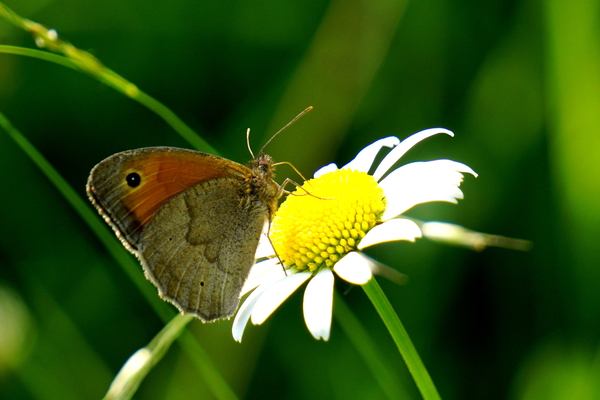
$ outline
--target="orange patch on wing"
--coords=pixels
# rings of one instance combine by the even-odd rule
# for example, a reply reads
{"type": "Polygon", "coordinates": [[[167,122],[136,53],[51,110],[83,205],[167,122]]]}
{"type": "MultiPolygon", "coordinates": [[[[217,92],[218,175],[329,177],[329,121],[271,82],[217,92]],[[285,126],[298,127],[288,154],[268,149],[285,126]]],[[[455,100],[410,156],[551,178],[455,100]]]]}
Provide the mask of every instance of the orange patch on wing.
{"type": "Polygon", "coordinates": [[[224,159],[216,157],[199,156],[192,153],[173,153],[167,152],[163,154],[154,153],[139,157],[125,169],[125,177],[131,173],[138,173],[142,179],[139,186],[132,189],[128,195],[122,200],[124,205],[135,217],[142,227],[148,222],[165,202],[187,189],[200,183],[213,179],[225,177],[235,177],[246,176],[250,174],[249,169],[237,163],[224,159]]]}

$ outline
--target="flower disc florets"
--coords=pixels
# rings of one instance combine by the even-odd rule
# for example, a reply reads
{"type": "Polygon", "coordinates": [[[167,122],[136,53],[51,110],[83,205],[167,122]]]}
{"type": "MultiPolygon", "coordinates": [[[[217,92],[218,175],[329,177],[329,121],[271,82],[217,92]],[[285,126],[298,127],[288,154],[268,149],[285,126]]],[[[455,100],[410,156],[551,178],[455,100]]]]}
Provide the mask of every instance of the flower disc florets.
{"type": "Polygon", "coordinates": [[[355,250],[358,243],[380,220],[386,206],[384,192],[373,177],[364,172],[348,169],[341,169],[323,175],[318,178],[308,180],[303,186],[296,189],[279,208],[272,222],[270,237],[276,251],[286,267],[293,270],[314,272],[324,267],[330,268],[345,255],[349,252],[355,250]]]}

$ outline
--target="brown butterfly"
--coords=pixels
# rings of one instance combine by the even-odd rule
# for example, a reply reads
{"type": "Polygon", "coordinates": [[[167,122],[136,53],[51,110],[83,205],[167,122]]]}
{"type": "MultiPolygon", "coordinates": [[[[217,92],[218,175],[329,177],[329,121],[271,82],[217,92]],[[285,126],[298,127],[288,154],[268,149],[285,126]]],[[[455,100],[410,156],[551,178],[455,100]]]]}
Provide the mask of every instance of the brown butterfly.
{"type": "MultiPolygon", "coordinates": [[[[127,249],[140,259],[146,277],[156,286],[161,297],[175,305],[180,312],[192,314],[205,322],[228,318],[235,312],[243,285],[253,264],[260,236],[266,225],[271,222],[288,179],[280,186],[274,180],[274,166],[272,158],[262,151],[247,167],[226,159],[197,151],[167,147],[152,147],[121,152],[107,158],[93,168],[88,179],[86,190],[91,201],[127,249]]],[[[283,130],[313,108],[308,107],[280,130],[264,145],[263,149],[283,130]]]]}
{"type": "Polygon", "coordinates": [[[140,260],[146,276],[158,289],[160,296],[173,304],[183,313],[190,313],[207,322],[230,317],[237,308],[241,289],[253,264],[260,235],[265,225],[272,220],[282,189],[273,179],[274,166],[271,157],[261,152],[247,167],[232,161],[197,151],[166,147],[152,147],[118,153],[104,160],[94,167],[88,179],[87,192],[90,199],[127,249],[140,260]]]}

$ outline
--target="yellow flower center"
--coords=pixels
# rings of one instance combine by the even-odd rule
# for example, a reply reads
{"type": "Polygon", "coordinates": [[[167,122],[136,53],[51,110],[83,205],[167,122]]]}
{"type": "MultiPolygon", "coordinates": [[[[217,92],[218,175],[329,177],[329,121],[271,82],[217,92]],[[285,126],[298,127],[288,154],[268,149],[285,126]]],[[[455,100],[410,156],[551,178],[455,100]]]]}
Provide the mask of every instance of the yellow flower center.
{"type": "Polygon", "coordinates": [[[386,207],[384,192],[372,176],[366,173],[348,169],[343,169],[328,173],[318,178],[310,179],[288,196],[278,209],[271,226],[270,237],[276,251],[286,267],[302,271],[315,271],[324,267],[331,267],[347,253],[355,249],[365,234],[377,224],[386,207]]]}

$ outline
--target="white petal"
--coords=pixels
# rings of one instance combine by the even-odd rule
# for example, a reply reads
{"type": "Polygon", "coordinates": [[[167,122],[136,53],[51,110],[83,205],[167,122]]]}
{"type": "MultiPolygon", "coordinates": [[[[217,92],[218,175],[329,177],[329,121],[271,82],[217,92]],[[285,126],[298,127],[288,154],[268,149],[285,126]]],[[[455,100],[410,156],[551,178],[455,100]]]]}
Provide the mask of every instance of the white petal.
{"type": "Polygon", "coordinates": [[[421,227],[424,237],[436,241],[448,244],[467,247],[477,251],[481,251],[488,246],[502,247],[503,248],[524,251],[530,251],[532,243],[526,240],[515,239],[502,236],[488,234],[471,230],[458,225],[444,222],[434,221],[423,223],[421,227]]]}
{"type": "Polygon", "coordinates": [[[271,258],[255,264],[250,271],[250,273],[242,289],[240,297],[244,295],[256,287],[263,284],[275,281],[284,277],[285,277],[285,273],[281,265],[278,258],[271,258]]]}
{"type": "Polygon", "coordinates": [[[304,295],[303,304],[303,309],[305,321],[308,329],[316,340],[322,339],[325,341],[329,340],[332,315],[333,292],[334,284],[334,276],[330,269],[321,269],[311,280],[308,284],[304,295]]]}
{"type": "Polygon", "coordinates": [[[366,259],[359,252],[350,252],[334,265],[334,270],[338,276],[351,283],[358,285],[362,285],[368,282],[372,277],[372,273],[370,260],[366,259]]]}
{"type": "Polygon", "coordinates": [[[395,170],[379,183],[384,192],[388,203],[382,219],[386,220],[399,215],[417,204],[434,201],[442,201],[454,203],[463,198],[463,194],[458,187],[463,180],[463,176],[461,172],[470,173],[476,176],[475,172],[464,164],[449,160],[433,160],[435,161],[410,163],[395,170]]]}
{"type": "Polygon", "coordinates": [[[255,291],[251,293],[248,297],[242,304],[236,314],[234,321],[232,325],[232,335],[235,341],[241,342],[244,330],[247,323],[254,310],[255,307],[258,300],[262,294],[272,283],[270,283],[258,287],[255,291]]]}
{"type": "Polygon", "coordinates": [[[461,226],[454,224],[434,221],[422,223],[422,231],[425,237],[429,239],[449,244],[467,246],[477,250],[481,250],[486,247],[486,235],[481,233],[469,230],[461,226]]]}
{"type": "Polygon", "coordinates": [[[326,165],[317,170],[314,174],[314,178],[318,178],[323,175],[330,172],[334,171],[338,169],[336,164],[332,163],[327,165],[326,165]]]}
{"type": "Polygon", "coordinates": [[[410,220],[402,218],[397,219],[391,219],[371,229],[360,242],[358,246],[359,250],[375,244],[391,241],[405,240],[414,242],[416,238],[420,238],[422,235],[421,231],[416,223],[410,220]]]}
{"type": "Polygon", "coordinates": [[[379,181],[392,166],[409,150],[415,145],[421,141],[427,138],[437,134],[443,133],[453,137],[454,135],[451,131],[441,128],[433,128],[418,132],[405,139],[389,153],[386,156],[379,165],[373,175],[376,181],[379,181]]]}
{"type": "Polygon", "coordinates": [[[342,167],[365,172],[369,171],[375,158],[383,146],[386,147],[392,148],[396,146],[401,142],[397,137],[389,137],[383,138],[367,146],[360,151],[354,159],[342,167]]]}
{"type": "Polygon", "coordinates": [[[252,313],[252,321],[254,325],[262,324],[272,313],[276,309],[301,285],[308,279],[310,278],[312,274],[308,272],[303,272],[290,275],[270,285],[260,297],[257,302],[252,313]]]}

